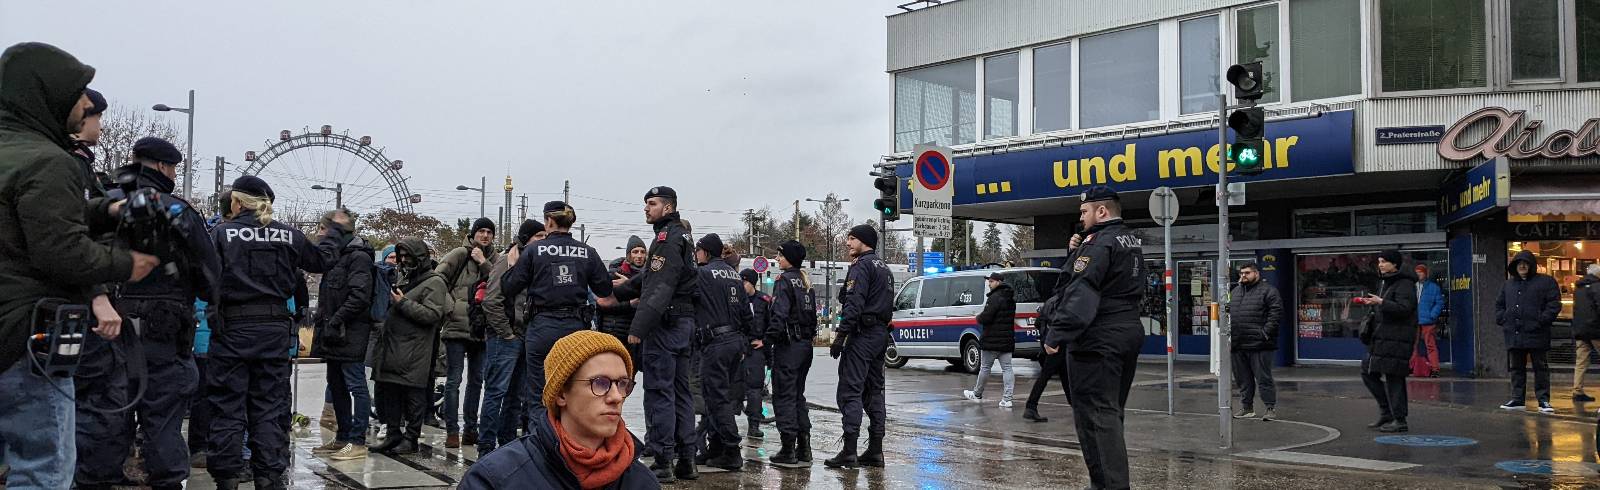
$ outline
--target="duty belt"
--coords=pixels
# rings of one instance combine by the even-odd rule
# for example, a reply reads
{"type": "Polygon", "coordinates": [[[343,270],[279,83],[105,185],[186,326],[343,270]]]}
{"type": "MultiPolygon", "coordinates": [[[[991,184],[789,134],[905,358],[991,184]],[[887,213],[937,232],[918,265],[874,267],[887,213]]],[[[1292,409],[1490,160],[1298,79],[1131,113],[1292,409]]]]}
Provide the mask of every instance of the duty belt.
{"type": "Polygon", "coordinates": [[[729,325],[720,326],[705,328],[699,328],[696,333],[700,338],[700,344],[705,345],[709,345],[719,340],[725,336],[738,335],[742,335],[742,333],[737,327],[729,325]]]}
{"type": "Polygon", "coordinates": [[[263,317],[286,318],[290,318],[291,314],[285,304],[277,303],[264,303],[262,304],[255,304],[232,306],[223,306],[222,311],[224,318],[259,318],[263,317]]]}
{"type": "Polygon", "coordinates": [[[569,314],[576,315],[581,311],[582,307],[580,306],[572,306],[550,307],[535,306],[531,308],[534,315],[550,313],[569,314]]]}

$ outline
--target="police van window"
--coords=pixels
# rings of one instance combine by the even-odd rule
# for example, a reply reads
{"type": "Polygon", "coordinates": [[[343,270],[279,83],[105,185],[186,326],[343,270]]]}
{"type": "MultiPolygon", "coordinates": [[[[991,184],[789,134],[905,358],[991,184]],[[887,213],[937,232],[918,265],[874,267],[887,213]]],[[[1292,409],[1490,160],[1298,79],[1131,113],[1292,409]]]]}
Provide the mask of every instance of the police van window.
{"type": "Polygon", "coordinates": [[[895,301],[895,310],[908,310],[916,308],[916,302],[918,293],[921,289],[922,281],[913,281],[908,283],[901,290],[895,301]]]}
{"type": "Polygon", "coordinates": [[[949,278],[943,277],[924,279],[919,301],[918,303],[920,308],[927,308],[949,306],[951,305],[947,294],[949,287],[949,278]]]}
{"type": "Polygon", "coordinates": [[[1049,297],[1059,276],[1059,272],[1049,271],[1025,271],[1025,272],[1002,273],[1003,280],[1013,288],[1016,303],[1028,303],[1041,302],[1049,297]]]}
{"type": "Polygon", "coordinates": [[[948,305],[953,306],[961,306],[980,305],[984,304],[987,292],[985,278],[981,275],[952,276],[948,280],[949,284],[947,292],[949,296],[948,305]]]}

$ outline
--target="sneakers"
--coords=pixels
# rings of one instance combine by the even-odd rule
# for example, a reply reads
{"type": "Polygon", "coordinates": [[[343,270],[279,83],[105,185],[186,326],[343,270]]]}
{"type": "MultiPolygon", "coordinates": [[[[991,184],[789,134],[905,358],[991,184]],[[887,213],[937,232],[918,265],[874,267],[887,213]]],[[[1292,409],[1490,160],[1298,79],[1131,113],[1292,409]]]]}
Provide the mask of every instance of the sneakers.
{"type": "Polygon", "coordinates": [[[1233,418],[1252,418],[1256,416],[1256,414],[1252,408],[1246,407],[1240,407],[1234,411],[1233,418]]]}
{"type": "Polygon", "coordinates": [[[1378,431],[1384,433],[1403,433],[1409,431],[1408,424],[1403,420],[1397,419],[1378,428],[1378,431]]]}
{"type": "Polygon", "coordinates": [[[1578,392],[1573,394],[1572,399],[1576,402],[1592,402],[1596,400],[1596,399],[1582,392],[1578,392]]]}
{"type": "Polygon", "coordinates": [[[963,396],[967,399],[971,401],[977,402],[982,400],[982,397],[977,395],[973,390],[963,390],[963,396]]]}
{"type": "Polygon", "coordinates": [[[312,449],[312,453],[320,455],[325,454],[333,454],[339,452],[347,446],[347,443],[335,440],[312,449]]]}
{"type": "Polygon", "coordinates": [[[1500,409],[1515,410],[1521,410],[1525,408],[1525,401],[1521,400],[1511,400],[1499,406],[1500,409]]]}
{"type": "Polygon", "coordinates": [[[998,403],[999,407],[1003,409],[1009,409],[1013,407],[1013,402],[1010,400],[1003,400],[998,403]]]}
{"type": "Polygon", "coordinates": [[[369,453],[368,449],[365,445],[357,444],[348,444],[337,452],[331,455],[330,459],[336,461],[346,461],[350,460],[363,459],[367,457],[369,453]]]}
{"type": "Polygon", "coordinates": [[[1272,421],[1277,419],[1275,408],[1268,407],[1260,419],[1263,421],[1272,421]]]}
{"type": "Polygon", "coordinates": [[[1540,412],[1546,414],[1551,414],[1556,413],[1556,409],[1547,401],[1541,401],[1538,405],[1540,412]]]}

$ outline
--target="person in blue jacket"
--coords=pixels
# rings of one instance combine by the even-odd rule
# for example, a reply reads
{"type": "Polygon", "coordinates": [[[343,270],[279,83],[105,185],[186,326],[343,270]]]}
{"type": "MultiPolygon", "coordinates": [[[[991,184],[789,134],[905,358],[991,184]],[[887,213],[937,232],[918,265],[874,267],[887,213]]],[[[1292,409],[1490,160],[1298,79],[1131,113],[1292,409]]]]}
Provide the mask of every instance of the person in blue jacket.
{"type": "Polygon", "coordinates": [[[1412,357],[1424,357],[1430,370],[1428,374],[1432,377],[1437,377],[1440,367],[1438,358],[1437,339],[1437,324],[1443,312],[1444,300],[1441,287],[1434,281],[1429,278],[1427,265],[1419,264],[1414,268],[1419,279],[1417,284],[1418,306],[1418,323],[1420,331],[1419,344],[1425,347],[1425,354],[1421,352],[1414,352],[1412,357]]]}

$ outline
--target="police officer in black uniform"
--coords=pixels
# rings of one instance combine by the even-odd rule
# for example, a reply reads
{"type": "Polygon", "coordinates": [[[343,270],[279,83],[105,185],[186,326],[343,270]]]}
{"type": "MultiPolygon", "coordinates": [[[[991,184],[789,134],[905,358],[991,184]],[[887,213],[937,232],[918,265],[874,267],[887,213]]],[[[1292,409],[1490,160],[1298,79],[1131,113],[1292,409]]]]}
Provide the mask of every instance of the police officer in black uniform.
{"type": "Polygon", "coordinates": [[[1054,294],[1042,315],[1050,323],[1044,347],[1048,355],[1065,349],[1068,353],[1069,390],[1075,425],[1093,488],[1125,489],[1130,487],[1123,421],[1124,409],[1135,374],[1136,362],[1144,338],[1138,310],[1145,292],[1141,240],[1122,222],[1120,200],[1114,191],[1098,185],[1081,196],[1080,218],[1085,230],[1071,240],[1073,246],[1054,294]]]}
{"type": "Polygon", "coordinates": [[[692,360],[691,341],[696,322],[694,298],[699,277],[694,268],[693,244],[677,211],[677,194],[671,187],[652,187],[645,195],[645,215],[656,233],[650,243],[646,271],[628,280],[615,279],[617,300],[639,299],[628,340],[630,344],[642,344],[648,448],[656,456],[651,468],[660,482],[698,478],[694,460],[697,447],[692,394],[689,377],[692,360]],[[675,455],[678,459],[675,468],[672,462],[675,455]]]}
{"type": "Polygon", "coordinates": [[[349,216],[339,213],[320,242],[313,245],[301,231],[271,218],[274,196],[267,182],[248,174],[233,181],[227,220],[212,229],[211,236],[221,257],[222,269],[220,308],[221,322],[214,323],[208,363],[208,398],[214,415],[207,450],[207,468],[221,490],[236,488],[240,479],[253,472],[256,489],[284,489],[284,473],[289,463],[288,423],[290,418],[290,353],[297,344],[293,315],[286,303],[305,284],[300,271],[325,273],[354,235],[348,232],[349,216]],[[241,453],[246,431],[249,435],[251,473],[245,470],[241,453]]]}
{"type": "Polygon", "coordinates": [[[846,244],[853,261],[847,272],[846,282],[841,294],[842,318],[830,351],[832,358],[840,359],[837,397],[843,420],[844,446],[839,454],[823,462],[830,467],[854,468],[858,465],[883,467],[882,442],[886,429],[885,376],[884,355],[888,345],[889,325],[893,310],[893,278],[887,266],[874,252],[879,239],[876,229],[869,225],[857,225],[849,231],[846,244]],[[868,448],[858,457],[856,451],[863,409],[870,421],[868,448]]]}
{"type": "Polygon", "coordinates": [[[696,331],[697,343],[701,346],[700,359],[701,386],[706,406],[706,419],[710,435],[706,458],[708,466],[735,471],[742,469],[743,463],[735,414],[737,395],[744,395],[744,387],[734,382],[740,380],[744,353],[749,344],[753,322],[749,297],[738,272],[721,259],[724,246],[718,234],[704,235],[697,244],[695,255],[699,265],[699,292],[696,310],[698,327],[696,331]]]}
{"type": "MultiPolygon", "coordinates": [[[[604,262],[595,249],[573,237],[569,229],[576,221],[575,211],[563,201],[552,201],[544,204],[546,238],[529,245],[518,257],[502,282],[502,291],[505,297],[514,297],[526,290],[529,297],[529,321],[524,338],[525,366],[528,382],[538,392],[545,384],[544,361],[557,340],[579,330],[588,330],[593,313],[587,302],[592,291],[602,304],[610,305],[613,287],[604,262]]],[[[530,398],[526,409],[530,417],[543,409],[541,400],[530,398]]]]}
{"type": "Polygon", "coordinates": [[[752,324],[749,336],[749,347],[746,351],[743,366],[744,396],[744,413],[747,418],[747,437],[756,438],[765,438],[759,426],[765,419],[762,406],[763,391],[766,374],[768,349],[765,344],[765,337],[772,307],[772,298],[760,290],[760,274],[751,269],[745,269],[740,273],[752,312],[752,324]]]}
{"type": "Polygon", "coordinates": [[[806,381],[812,362],[812,341],[816,333],[815,297],[808,278],[799,266],[806,258],[806,249],[798,241],[788,240],[780,244],[778,263],[783,272],[775,282],[770,320],[763,342],[773,357],[773,405],[781,440],[781,451],[770,458],[771,463],[787,466],[811,463],[810,438],[811,425],[805,394],[806,381]]]}
{"type": "MultiPolygon", "coordinates": [[[[220,262],[202,218],[186,201],[172,195],[177,165],[184,157],[171,143],[153,136],[138,140],[131,150],[135,163],[118,169],[119,180],[132,182],[139,190],[152,189],[158,193],[157,212],[173,216],[170,228],[151,230],[160,233],[158,254],[164,267],[141,281],[123,284],[113,290],[114,306],[122,314],[125,335],[117,340],[129,363],[143,362],[143,366],[108,365],[109,369],[80,370],[77,438],[79,457],[75,480],[79,489],[99,489],[123,484],[123,464],[135,439],[135,419],[144,438],[141,452],[150,487],[157,489],[180,488],[189,475],[188,446],[181,431],[183,418],[198,382],[192,354],[194,297],[211,301],[220,270],[220,262]],[[143,386],[143,393],[129,412],[106,413],[129,404],[132,385],[143,386]]],[[[112,199],[126,199],[122,189],[110,190],[112,199]]],[[[110,364],[111,355],[94,358],[97,364],[110,364]]]]}

